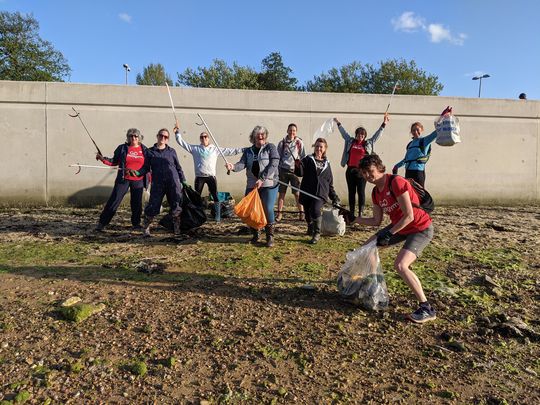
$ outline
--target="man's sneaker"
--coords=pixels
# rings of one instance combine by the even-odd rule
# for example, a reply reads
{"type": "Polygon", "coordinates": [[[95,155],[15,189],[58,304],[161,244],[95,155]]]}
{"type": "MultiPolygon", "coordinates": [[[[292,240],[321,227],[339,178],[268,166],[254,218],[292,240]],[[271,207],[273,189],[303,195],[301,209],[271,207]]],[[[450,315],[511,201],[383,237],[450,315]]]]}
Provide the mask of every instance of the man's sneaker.
{"type": "Polygon", "coordinates": [[[417,323],[423,323],[436,319],[436,311],[431,307],[423,306],[421,305],[418,309],[409,315],[408,317],[412,322],[417,323]]]}

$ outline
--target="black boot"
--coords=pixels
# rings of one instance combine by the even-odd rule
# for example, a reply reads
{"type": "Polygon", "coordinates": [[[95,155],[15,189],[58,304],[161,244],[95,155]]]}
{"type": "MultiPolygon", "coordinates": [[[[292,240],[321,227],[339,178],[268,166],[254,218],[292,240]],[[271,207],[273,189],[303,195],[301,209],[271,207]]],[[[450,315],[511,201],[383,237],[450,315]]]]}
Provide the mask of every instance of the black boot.
{"type": "Polygon", "coordinates": [[[174,235],[180,235],[181,231],[181,216],[179,215],[173,217],[173,227],[174,235]]]}
{"type": "Polygon", "coordinates": [[[313,232],[313,222],[307,222],[307,228],[306,235],[311,236],[312,236],[313,232]]]}
{"type": "Polygon", "coordinates": [[[266,236],[266,247],[273,247],[274,243],[274,224],[269,224],[265,226],[266,236]]]}
{"type": "Polygon", "coordinates": [[[254,228],[249,228],[251,229],[252,237],[250,241],[250,243],[255,244],[258,242],[259,238],[259,230],[258,230],[254,228]]]}
{"type": "Polygon", "coordinates": [[[322,217],[317,217],[313,222],[313,231],[312,238],[310,242],[312,244],[316,244],[320,239],[321,233],[322,217]]]}
{"type": "Polygon", "coordinates": [[[150,231],[150,226],[154,219],[154,217],[146,216],[145,214],[144,218],[143,227],[143,234],[145,237],[149,237],[151,236],[150,231]]]}

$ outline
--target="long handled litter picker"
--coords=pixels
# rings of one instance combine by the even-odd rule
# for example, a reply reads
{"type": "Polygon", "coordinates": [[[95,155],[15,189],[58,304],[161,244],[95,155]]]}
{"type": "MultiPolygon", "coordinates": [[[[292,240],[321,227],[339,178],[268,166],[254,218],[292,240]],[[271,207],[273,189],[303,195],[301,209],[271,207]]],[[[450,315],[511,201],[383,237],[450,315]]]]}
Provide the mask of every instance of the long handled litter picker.
{"type": "MultiPolygon", "coordinates": [[[[292,189],[317,200],[322,201],[327,204],[327,201],[322,198],[307,192],[296,187],[286,183],[279,180],[277,180],[278,183],[291,188],[292,189]]],[[[339,215],[342,215],[346,220],[347,221],[348,220],[347,216],[350,212],[349,210],[342,206],[338,204],[332,203],[332,207],[339,209],[339,215]]]]}
{"type": "MultiPolygon", "coordinates": [[[[198,116],[201,120],[202,124],[197,123],[197,125],[204,125],[210,137],[211,137],[221,156],[227,165],[229,163],[225,157],[219,145],[205,121],[202,116],[198,113],[197,114],[198,116]]],[[[230,175],[230,170],[227,170],[227,174],[230,175]]]]}
{"type": "Polygon", "coordinates": [[[106,170],[116,170],[114,171],[123,170],[124,169],[117,167],[106,166],[86,165],[77,163],[75,164],[71,164],[67,166],[70,167],[77,167],[78,169],[76,173],[74,174],[78,174],[80,173],[82,168],[90,168],[106,170]]]}
{"type": "Polygon", "coordinates": [[[395,85],[394,85],[390,100],[385,111],[385,115],[388,112],[392,99],[396,90],[399,86],[399,81],[396,81],[395,85]]]}
{"type": "Polygon", "coordinates": [[[166,81],[165,83],[168,93],[172,109],[176,124],[177,123],[178,123],[177,117],[175,111],[174,104],[172,98],[172,97],[169,86],[168,85],[166,81]]]}
{"type": "Polygon", "coordinates": [[[70,117],[75,118],[79,118],[79,119],[85,130],[88,135],[92,141],[98,153],[102,156],[104,156],[103,155],[100,150],[96,143],[90,134],[81,117],[79,112],[73,107],[72,108],[75,113],[74,115],[68,114],[70,117]]]}

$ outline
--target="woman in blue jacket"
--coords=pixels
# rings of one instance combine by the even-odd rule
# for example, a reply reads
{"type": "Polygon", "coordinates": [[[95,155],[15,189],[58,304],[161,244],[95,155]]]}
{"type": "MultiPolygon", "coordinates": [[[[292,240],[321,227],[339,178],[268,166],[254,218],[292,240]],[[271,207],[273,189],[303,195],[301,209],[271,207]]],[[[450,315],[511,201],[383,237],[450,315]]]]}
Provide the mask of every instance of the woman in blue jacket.
{"type": "Polygon", "coordinates": [[[424,129],[423,125],[419,122],[416,122],[411,125],[411,131],[412,139],[406,147],[406,153],[404,158],[393,167],[392,173],[397,174],[400,167],[405,166],[405,177],[408,178],[413,179],[424,187],[425,181],[425,166],[430,157],[431,149],[431,144],[436,138],[438,132],[434,131],[429,135],[424,137],[420,136],[424,129]]]}

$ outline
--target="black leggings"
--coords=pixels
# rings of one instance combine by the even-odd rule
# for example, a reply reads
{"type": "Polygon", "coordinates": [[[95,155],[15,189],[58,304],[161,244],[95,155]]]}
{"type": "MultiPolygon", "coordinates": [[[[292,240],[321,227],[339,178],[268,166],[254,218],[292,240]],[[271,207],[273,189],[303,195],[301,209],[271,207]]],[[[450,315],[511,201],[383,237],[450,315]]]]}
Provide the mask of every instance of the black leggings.
{"type": "Polygon", "coordinates": [[[303,200],[303,204],[305,215],[306,223],[310,223],[315,220],[321,216],[321,210],[324,204],[324,202],[320,200],[316,200],[312,198],[306,198],[303,200]]]}
{"type": "Polygon", "coordinates": [[[214,202],[218,202],[217,187],[217,182],[215,176],[203,176],[195,178],[194,187],[197,193],[201,194],[205,183],[209,190],[209,192],[212,197],[214,202]]]}
{"type": "Polygon", "coordinates": [[[424,187],[425,181],[425,171],[421,170],[406,170],[405,177],[406,178],[414,179],[415,181],[424,187]]]}
{"type": "Polygon", "coordinates": [[[358,194],[359,212],[360,217],[365,204],[365,193],[366,181],[357,168],[351,167],[347,167],[346,174],[346,179],[348,190],[348,198],[351,215],[355,216],[354,215],[356,204],[356,194],[358,194]]]}

